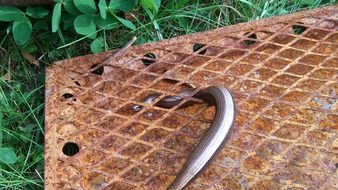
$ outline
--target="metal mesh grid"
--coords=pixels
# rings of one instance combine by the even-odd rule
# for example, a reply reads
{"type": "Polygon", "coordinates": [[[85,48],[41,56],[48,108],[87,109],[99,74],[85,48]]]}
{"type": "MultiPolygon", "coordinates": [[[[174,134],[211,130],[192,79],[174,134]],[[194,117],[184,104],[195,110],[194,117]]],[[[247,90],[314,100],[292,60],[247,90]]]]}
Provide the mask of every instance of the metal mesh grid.
{"type": "Polygon", "coordinates": [[[89,55],[59,62],[48,68],[46,82],[45,189],[165,189],[173,179],[194,147],[210,124],[214,114],[215,108],[193,98],[187,98],[172,109],[166,109],[142,103],[143,98],[154,91],[161,94],[157,101],[168,95],[177,94],[190,85],[200,89],[210,85],[222,85],[230,89],[234,96],[237,109],[237,114],[233,133],[229,141],[205,171],[186,188],[188,189],[338,189],[337,178],[338,148],[338,112],[337,94],[338,56],[337,52],[338,40],[338,6],[330,7],[226,27],[210,31],[132,47],[122,58],[89,74],[83,74],[94,65],[101,62],[109,56],[111,52],[95,55],[89,55]],[[63,153],[71,141],[79,146],[79,152],[71,157],[63,153]],[[143,105],[144,109],[136,113],[130,108],[134,105],[143,105]]]}

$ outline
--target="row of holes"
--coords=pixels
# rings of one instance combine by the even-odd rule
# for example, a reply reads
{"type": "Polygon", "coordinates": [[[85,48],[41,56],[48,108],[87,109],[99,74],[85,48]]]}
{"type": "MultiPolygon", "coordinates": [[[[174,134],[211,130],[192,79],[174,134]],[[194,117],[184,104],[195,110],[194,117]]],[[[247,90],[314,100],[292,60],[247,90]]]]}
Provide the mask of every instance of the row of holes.
{"type": "MultiPolygon", "coordinates": [[[[141,59],[144,65],[148,66],[156,62],[155,59],[156,59],[156,55],[153,53],[148,53],[143,56],[146,58],[141,59]]],[[[257,36],[254,32],[253,34],[249,35],[247,40],[244,40],[244,44],[248,46],[252,45],[256,43],[257,36]]],[[[300,25],[293,25],[292,27],[292,31],[296,34],[301,34],[308,28],[300,25]]],[[[206,46],[205,44],[195,43],[192,48],[193,52],[196,52],[200,50],[206,46]]],[[[91,72],[92,74],[101,75],[104,73],[104,67],[102,66],[91,72]]],[[[207,48],[205,48],[205,49],[197,53],[202,55],[206,54],[207,50],[207,48]]],[[[96,64],[91,67],[92,68],[93,68],[97,65],[96,64]]],[[[247,34],[248,33],[244,34],[247,35],[247,34]]]]}
{"type": "MultiPolygon", "coordinates": [[[[156,59],[156,55],[153,53],[148,53],[143,56],[146,58],[141,59],[144,65],[148,66],[156,62],[155,59],[156,59]],[[148,58],[150,59],[147,59],[148,58]]],[[[90,73],[97,75],[102,75],[104,72],[104,68],[105,67],[101,66],[99,67],[90,73]]],[[[205,44],[201,44],[197,43],[193,45],[193,52],[195,52],[201,49],[205,46],[205,44]]],[[[207,49],[205,49],[198,53],[201,54],[203,54],[202,55],[206,53],[207,49]]],[[[91,69],[97,66],[97,64],[95,64],[90,67],[90,69],[91,69]]]]}
{"type": "MultiPolygon", "coordinates": [[[[253,45],[255,42],[256,44],[257,35],[254,33],[250,35],[246,38],[250,38],[246,40],[244,40],[244,44],[248,46],[253,45]]],[[[292,28],[293,33],[299,35],[303,33],[307,28],[307,27],[299,25],[293,25],[292,28]]],[[[246,35],[249,33],[244,34],[246,35]]]]}
{"type": "MultiPolygon", "coordinates": [[[[148,53],[143,56],[146,58],[142,59],[141,59],[144,65],[148,66],[156,62],[155,59],[156,59],[156,55],[153,53],[148,53]]],[[[207,52],[207,48],[200,50],[206,46],[205,44],[195,43],[192,48],[193,52],[199,52],[197,53],[203,55],[207,52]]],[[[248,39],[243,41],[245,45],[250,46],[256,43],[257,36],[254,32],[247,37],[248,39]]],[[[292,27],[292,31],[296,34],[301,34],[308,28],[300,25],[293,25],[292,27]]],[[[103,75],[104,71],[104,67],[102,66],[100,67],[99,67],[90,73],[97,75],[103,75]]],[[[61,96],[63,97],[61,98],[68,99],[73,97],[73,95],[69,93],[66,93],[61,96]]],[[[92,65],[90,69],[91,69],[97,66],[97,64],[93,64],[95,65],[92,65]]],[[[75,82],[78,86],[82,86],[78,83],[80,82],[75,81],[75,82]]],[[[247,35],[248,33],[244,34],[247,35]]]]}
{"type": "MultiPolygon", "coordinates": [[[[156,62],[155,59],[156,59],[156,55],[153,53],[148,53],[143,56],[146,58],[142,59],[141,59],[144,65],[148,66],[156,62]]],[[[200,50],[206,46],[205,44],[195,43],[192,48],[193,52],[195,52],[200,51],[197,53],[203,55],[207,52],[207,48],[206,48],[201,51],[198,50],[200,50]]],[[[247,37],[248,39],[243,41],[245,45],[250,46],[256,43],[257,36],[254,32],[247,37]]],[[[292,27],[292,31],[296,34],[302,34],[307,28],[303,26],[299,25],[293,25],[292,27]]],[[[90,73],[97,75],[103,75],[104,71],[104,67],[102,66],[100,67],[99,67],[90,73]]],[[[69,93],[66,93],[62,95],[62,98],[67,99],[71,98],[74,96],[73,95],[69,93]]],[[[97,66],[97,64],[93,64],[95,65],[92,65],[90,69],[91,69],[97,66]]],[[[79,86],[81,86],[76,80],[75,83],[79,86]]],[[[244,34],[247,35],[248,33],[244,34]]]]}

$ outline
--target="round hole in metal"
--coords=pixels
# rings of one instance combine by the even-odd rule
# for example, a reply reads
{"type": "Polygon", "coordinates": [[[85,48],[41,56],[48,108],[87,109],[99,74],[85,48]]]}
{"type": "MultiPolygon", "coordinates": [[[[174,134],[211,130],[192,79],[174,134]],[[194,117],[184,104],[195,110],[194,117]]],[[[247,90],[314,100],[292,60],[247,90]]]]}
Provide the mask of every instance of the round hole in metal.
{"type": "Polygon", "coordinates": [[[81,86],[81,84],[77,81],[74,82],[77,86],[81,86]]]}
{"type": "MultiPolygon", "coordinates": [[[[104,72],[104,68],[105,67],[101,66],[97,68],[94,70],[90,72],[93,74],[98,75],[102,75],[104,72]]],[[[92,69],[96,67],[97,65],[98,64],[93,64],[95,65],[92,65],[90,69],[92,69]]]]}
{"type": "Polygon", "coordinates": [[[244,39],[244,44],[248,46],[255,44],[256,42],[257,41],[251,39],[257,39],[257,35],[254,33],[250,35],[246,38],[250,38],[245,40],[244,39]]]}
{"type": "Polygon", "coordinates": [[[63,153],[68,156],[73,156],[79,152],[79,147],[76,143],[72,142],[68,142],[63,146],[62,151],[63,153]]]}
{"type": "Polygon", "coordinates": [[[62,96],[62,98],[67,99],[72,98],[74,95],[70,93],[64,93],[62,96]]]}
{"type": "Polygon", "coordinates": [[[142,59],[143,64],[147,66],[151,65],[152,63],[156,62],[156,61],[152,59],[156,59],[156,55],[153,53],[148,53],[143,56],[146,58],[142,59]]]}
{"type": "Polygon", "coordinates": [[[202,50],[202,51],[199,51],[201,49],[206,46],[204,45],[206,44],[195,43],[193,46],[193,52],[197,52],[198,51],[200,52],[197,53],[203,55],[207,52],[207,48],[202,50]]]}
{"type": "Polygon", "coordinates": [[[144,107],[145,106],[139,105],[134,105],[133,107],[132,105],[132,109],[134,112],[138,112],[141,111],[144,107]]]}
{"type": "Polygon", "coordinates": [[[307,28],[303,26],[299,25],[293,25],[292,28],[292,30],[294,34],[298,34],[298,35],[303,33],[307,28]]]}

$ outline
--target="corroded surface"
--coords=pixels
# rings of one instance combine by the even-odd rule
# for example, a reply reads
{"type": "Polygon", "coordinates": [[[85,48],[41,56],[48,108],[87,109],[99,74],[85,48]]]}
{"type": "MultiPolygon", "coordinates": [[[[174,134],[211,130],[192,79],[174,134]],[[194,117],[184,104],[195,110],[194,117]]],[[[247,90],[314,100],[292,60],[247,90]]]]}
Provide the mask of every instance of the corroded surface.
{"type": "Polygon", "coordinates": [[[338,145],[338,106],[337,102],[338,84],[337,79],[338,63],[337,44],[338,38],[338,6],[331,7],[222,28],[206,32],[133,47],[123,57],[93,73],[83,74],[94,64],[99,63],[109,56],[111,52],[95,55],[90,55],[56,63],[47,70],[46,102],[45,173],[46,189],[165,189],[172,181],[193,148],[210,125],[215,109],[197,100],[188,98],[172,109],[166,109],[140,103],[149,93],[158,92],[162,97],[179,93],[183,89],[190,85],[203,88],[209,85],[223,85],[231,90],[236,101],[237,113],[234,131],[229,141],[205,171],[186,188],[189,189],[337,189],[338,145]],[[131,106],[141,104],[145,106],[140,112],[132,111],[131,106]],[[192,47],[197,43],[206,45],[201,48],[194,52],[192,47]],[[75,149],[67,150],[69,144],[79,146],[79,152],[75,149]],[[157,56],[151,59],[148,53],[157,56]]]}

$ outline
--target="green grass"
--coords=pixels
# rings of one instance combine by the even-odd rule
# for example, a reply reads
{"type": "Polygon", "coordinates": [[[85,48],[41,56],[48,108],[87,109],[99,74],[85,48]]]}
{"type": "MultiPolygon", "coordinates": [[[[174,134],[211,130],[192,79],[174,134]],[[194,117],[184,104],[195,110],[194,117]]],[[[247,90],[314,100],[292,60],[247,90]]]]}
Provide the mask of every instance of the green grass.
{"type": "MultiPolygon", "coordinates": [[[[43,189],[43,152],[44,88],[44,71],[46,66],[55,61],[89,53],[89,41],[67,33],[63,34],[63,40],[59,40],[59,35],[46,32],[35,32],[32,39],[27,47],[34,57],[39,59],[40,67],[31,64],[22,57],[20,48],[16,47],[10,35],[6,35],[5,31],[1,32],[1,28],[6,29],[5,23],[0,23],[0,147],[8,147],[14,150],[18,158],[15,164],[8,165],[0,163],[0,189],[43,189]]],[[[122,46],[134,35],[138,37],[137,43],[144,43],[199,31],[203,31],[227,25],[274,16],[335,3],[335,1],[324,0],[268,1],[230,0],[226,1],[206,0],[195,1],[191,0],[168,0],[162,2],[162,6],[158,14],[154,16],[151,12],[140,9],[135,10],[129,16],[138,27],[132,32],[122,27],[118,27],[112,31],[100,31],[106,41],[106,50],[122,46]]]]}
{"type": "MultiPolygon", "coordinates": [[[[43,100],[43,71],[37,70],[19,59],[17,62],[22,62],[24,65],[14,65],[11,69],[11,74],[12,80],[8,81],[0,80],[0,137],[0,143],[2,147],[8,147],[14,150],[18,158],[16,164],[6,165],[4,164],[0,165],[0,187],[7,189],[23,189],[26,187],[31,189],[42,188],[43,186],[42,178],[43,174],[43,100]]],[[[11,62],[10,53],[6,53],[6,55],[1,61],[1,69],[11,62]]],[[[18,58],[21,57],[17,55],[12,55],[18,58]]],[[[8,67],[4,68],[9,71],[8,67]]]]}

